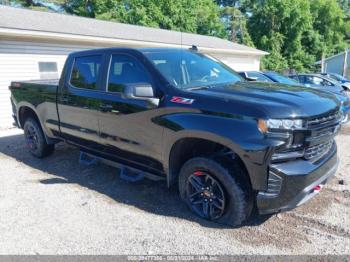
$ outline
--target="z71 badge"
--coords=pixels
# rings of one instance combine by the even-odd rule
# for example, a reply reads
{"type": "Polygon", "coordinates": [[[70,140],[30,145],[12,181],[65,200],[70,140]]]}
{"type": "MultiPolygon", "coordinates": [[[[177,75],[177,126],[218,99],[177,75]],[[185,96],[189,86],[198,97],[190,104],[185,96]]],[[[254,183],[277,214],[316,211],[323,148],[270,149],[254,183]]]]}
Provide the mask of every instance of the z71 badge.
{"type": "Polygon", "coordinates": [[[187,104],[192,104],[194,101],[194,99],[185,98],[181,97],[173,96],[171,100],[170,101],[174,103],[187,104]]]}

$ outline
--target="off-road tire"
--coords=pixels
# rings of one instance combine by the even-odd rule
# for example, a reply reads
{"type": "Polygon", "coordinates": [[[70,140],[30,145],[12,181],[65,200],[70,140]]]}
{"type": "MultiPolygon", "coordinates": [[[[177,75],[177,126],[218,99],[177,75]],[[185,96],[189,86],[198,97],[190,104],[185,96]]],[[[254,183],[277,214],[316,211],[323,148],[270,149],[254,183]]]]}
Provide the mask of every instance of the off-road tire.
{"type": "Polygon", "coordinates": [[[37,120],[32,118],[28,118],[25,122],[23,129],[27,147],[32,155],[38,158],[43,158],[51,155],[54,151],[55,144],[49,144],[47,143],[43,132],[40,125],[37,120]]]}
{"type": "Polygon", "coordinates": [[[248,219],[252,211],[252,203],[251,191],[246,183],[238,182],[246,175],[244,170],[239,164],[234,163],[229,167],[230,171],[222,164],[215,160],[201,157],[197,157],[189,160],[183,165],[180,171],[178,184],[179,188],[179,192],[182,199],[188,206],[193,211],[198,215],[204,217],[205,219],[212,220],[218,223],[233,226],[238,226],[248,219]],[[225,207],[221,216],[214,219],[198,214],[195,209],[199,209],[191,204],[192,198],[190,199],[188,191],[189,182],[189,178],[197,172],[202,172],[206,174],[210,174],[210,176],[219,183],[225,195],[225,207]]]}

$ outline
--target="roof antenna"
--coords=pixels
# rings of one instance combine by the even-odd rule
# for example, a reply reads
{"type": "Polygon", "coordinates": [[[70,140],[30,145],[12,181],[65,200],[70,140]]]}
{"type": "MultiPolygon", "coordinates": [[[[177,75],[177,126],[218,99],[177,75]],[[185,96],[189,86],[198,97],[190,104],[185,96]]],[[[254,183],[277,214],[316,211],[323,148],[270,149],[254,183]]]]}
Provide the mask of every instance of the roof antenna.
{"type": "Polygon", "coordinates": [[[190,50],[197,52],[198,51],[198,47],[196,45],[192,45],[190,49],[189,47],[190,50]]]}

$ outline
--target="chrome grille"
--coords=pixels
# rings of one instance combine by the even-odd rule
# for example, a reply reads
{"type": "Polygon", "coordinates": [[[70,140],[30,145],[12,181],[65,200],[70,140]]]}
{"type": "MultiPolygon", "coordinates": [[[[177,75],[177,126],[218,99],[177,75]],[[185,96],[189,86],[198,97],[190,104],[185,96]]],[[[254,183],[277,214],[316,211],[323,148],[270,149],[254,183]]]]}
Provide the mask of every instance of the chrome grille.
{"type": "Polygon", "coordinates": [[[339,110],[338,112],[328,115],[311,119],[312,120],[308,120],[308,128],[315,128],[323,126],[337,123],[341,121],[342,119],[342,114],[339,110]]]}
{"type": "Polygon", "coordinates": [[[329,152],[333,145],[334,141],[333,140],[325,143],[324,143],[309,147],[305,150],[305,154],[304,155],[305,159],[310,160],[315,160],[320,158],[324,155],[329,152]]]}

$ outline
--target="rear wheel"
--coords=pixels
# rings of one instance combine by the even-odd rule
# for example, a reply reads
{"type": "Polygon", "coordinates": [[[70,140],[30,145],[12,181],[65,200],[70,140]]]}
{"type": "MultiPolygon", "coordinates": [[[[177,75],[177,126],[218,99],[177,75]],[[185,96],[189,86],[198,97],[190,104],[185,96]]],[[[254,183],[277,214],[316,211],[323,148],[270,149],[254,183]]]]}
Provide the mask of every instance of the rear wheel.
{"type": "Polygon", "coordinates": [[[249,197],[247,194],[249,188],[244,188],[234,178],[235,174],[241,176],[243,171],[239,166],[235,164],[230,168],[231,173],[220,163],[211,159],[198,157],[191,159],[184,164],[179,175],[179,186],[180,196],[193,212],[203,218],[220,223],[236,226],[241,224],[247,219],[251,212],[248,201],[249,197]]]}
{"type": "Polygon", "coordinates": [[[24,132],[27,148],[29,149],[30,153],[36,157],[41,158],[45,157],[53,153],[54,149],[54,145],[52,144],[47,144],[44,134],[40,126],[36,120],[32,118],[28,118],[25,122],[24,127],[24,132]]]}

